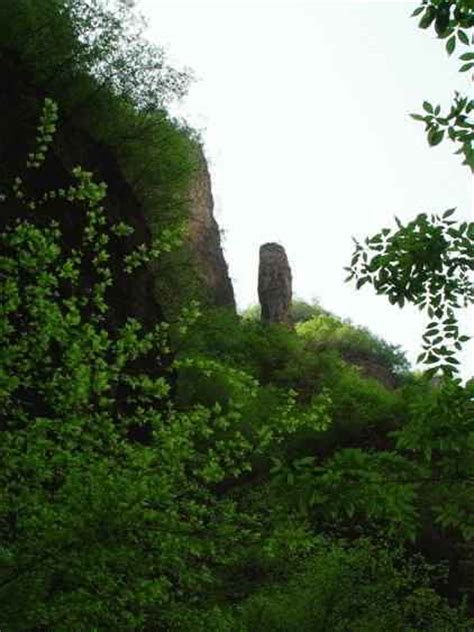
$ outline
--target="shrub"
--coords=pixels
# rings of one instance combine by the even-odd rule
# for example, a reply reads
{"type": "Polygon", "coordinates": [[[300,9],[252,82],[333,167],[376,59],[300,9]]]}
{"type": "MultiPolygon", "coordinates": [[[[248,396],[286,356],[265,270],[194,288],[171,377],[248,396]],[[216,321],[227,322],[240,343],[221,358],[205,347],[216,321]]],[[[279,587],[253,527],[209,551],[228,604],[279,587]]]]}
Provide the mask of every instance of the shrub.
{"type": "Polygon", "coordinates": [[[355,364],[373,361],[386,368],[394,375],[402,375],[407,372],[409,365],[404,355],[397,346],[392,345],[373,335],[365,328],[353,326],[349,321],[345,321],[327,313],[322,313],[299,325],[297,331],[315,351],[319,349],[333,348],[339,351],[346,360],[355,364]]]}

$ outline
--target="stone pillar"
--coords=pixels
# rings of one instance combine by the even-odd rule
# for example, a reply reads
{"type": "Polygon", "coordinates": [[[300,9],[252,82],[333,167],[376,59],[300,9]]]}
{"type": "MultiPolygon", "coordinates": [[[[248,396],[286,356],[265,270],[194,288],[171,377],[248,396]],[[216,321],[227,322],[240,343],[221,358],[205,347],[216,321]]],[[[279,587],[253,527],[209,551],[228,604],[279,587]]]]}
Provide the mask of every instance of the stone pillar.
{"type": "Polygon", "coordinates": [[[261,309],[261,320],[265,323],[281,323],[291,325],[290,315],[292,295],[292,275],[285,249],[278,243],[265,243],[260,248],[260,254],[258,284],[258,292],[261,309]]]}

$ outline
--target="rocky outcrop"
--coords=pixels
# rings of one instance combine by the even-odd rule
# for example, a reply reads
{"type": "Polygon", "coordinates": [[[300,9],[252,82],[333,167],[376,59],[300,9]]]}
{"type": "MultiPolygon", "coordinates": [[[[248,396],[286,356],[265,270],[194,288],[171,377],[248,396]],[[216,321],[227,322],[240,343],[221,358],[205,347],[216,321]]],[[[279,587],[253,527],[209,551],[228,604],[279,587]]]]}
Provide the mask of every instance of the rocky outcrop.
{"type": "Polygon", "coordinates": [[[263,323],[276,323],[291,324],[292,275],[285,249],[278,243],[265,243],[260,248],[260,254],[258,284],[258,292],[261,309],[261,318],[263,323]]]}
{"type": "Polygon", "coordinates": [[[200,149],[198,157],[198,166],[195,179],[191,187],[189,212],[188,237],[196,267],[196,271],[208,294],[210,303],[216,306],[230,308],[235,311],[235,301],[233,287],[228,272],[228,267],[223,254],[219,228],[213,213],[214,205],[209,172],[206,160],[200,149]]]}
{"type": "MultiPolygon", "coordinates": [[[[194,297],[211,305],[231,307],[235,311],[234,293],[221,247],[219,228],[214,216],[210,177],[205,158],[201,150],[197,148],[197,165],[194,178],[186,196],[189,201],[186,206],[189,232],[188,248],[183,248],[180,254],[163,255],[159,262],[137,271],[132,280],[126,274],[117,285],[117,313],[131,314],[144,322],[153,322],[180,310],[183,303],[194,297]]],[[[104,204],[108,216],[114,222],[125,221],[135,229],[133,236],[114,245],[118,271],[126,251],[144,242],[152,241],[155,220],[143,203],[121,164],[121,152],[126,156],[123,145],[109,145],[97,139],[87,122],[90,111],[87,103],[80,102],[72,111],[60,107],[60,122],[45,166],[41,171],[42,185],[49,189],[69,184],[71,169],[78,164],[94,173],[94,179],[108,183],[108,193],[104,204]]],[[[0,190],[17,175],[23,173],[25,157],[31,149],[31,140],[34,139],[44,93],[19,61],[16,56],[0,48],[0,76],[3,85],[9,88],[0,92],[0,190]]],[[[81,221],[77,213],[65,214],[58,211],[66,236],[80,233],[77,223],[81,221]]],[[[177,222],[181,208],[171,211],[170,226],[177,222]]],[[[0,228],[12,219],[3,207],[0,228]]],[[[157,205],[157,215],[163,215],[161,207],[157,205]]],[[[166,224],[162,217],[158,217],[161,226],[166,224]]],[[[156,182],[163,185],[158,177],[156,182]]],[[[152,185],[159,188],[153,180],[152,185]]]]}

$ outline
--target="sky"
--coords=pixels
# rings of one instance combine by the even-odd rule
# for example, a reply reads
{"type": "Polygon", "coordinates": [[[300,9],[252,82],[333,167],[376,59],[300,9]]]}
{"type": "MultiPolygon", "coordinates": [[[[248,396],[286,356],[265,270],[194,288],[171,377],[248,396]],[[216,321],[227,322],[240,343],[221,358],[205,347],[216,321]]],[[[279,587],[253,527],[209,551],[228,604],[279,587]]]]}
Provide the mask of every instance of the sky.
{"type": "MultiPolygon", "coordinates": [[[[201,132],[212,178],[216,217],[224,234],[223,245],[240,310],[257,302],[258,249],[263,242],[276,241],[285,246],[292,270],[294,296],[309,301],[318,300],[322,306],[402,347],[412,361],[418,356],[425,319],[415,308],[396,308],[366,286],[360,292],[344,282],[353,247],[352,236],[363,238],[393,224],[394,215],[405,221],[422,212],[440,212],[456,206],[459,218],[473,220],[473,182],[469,171],[453,153],[455,146],[446,142],[435,148],[428,147],[422,125],[409,118],[409,113],[419,111],[424,100],[447,107],[455,90],[469,91],[469,73],[458,74],[456,58],[448,58],[443,44],[430,32],[421,31],[409,16],[418,2],[363,2],[233,1],[137,0],[138,8],[149,22],[148,38],[166,49],[172,65],[191,68],[196,78],[186,98],[173,110],[201,132]]],[[[473,345],[462,356],[464,376],[474,375],[473,345]]],[[[471,334],[474,313],[463,317],[464,328],[471,334]]]]}

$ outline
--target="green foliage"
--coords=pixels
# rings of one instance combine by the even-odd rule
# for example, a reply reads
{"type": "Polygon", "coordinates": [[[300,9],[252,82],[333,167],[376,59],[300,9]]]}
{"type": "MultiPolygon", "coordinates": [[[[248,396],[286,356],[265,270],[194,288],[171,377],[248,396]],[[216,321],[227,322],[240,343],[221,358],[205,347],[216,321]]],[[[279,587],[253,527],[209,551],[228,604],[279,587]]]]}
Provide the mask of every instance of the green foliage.
{"type": "MultiPolygon", "coordinates": [[[[292,301],[290,310],[291,318],[291,322],[294,324],[304,322],[324,312],[317,302],[310,304],[302,300],[297,299],[292,301]]],[[[254,305],[247,308],[242,314],[245,319],[256,320],[260,319],[260,305],[254,305]]]]}
{"type": "MultiPolygon", "coordinates": [[[[452,378],[458,364],[456,354],[469,337],[460,335],[455,310],[472,304],[474,293],[472,282],[473,260],[473,224],[467,222],[459,223],[449,219],[455,210],[451,208],[441,216],[422,214],[404,226],[397,218],[398,230],[384,229],[372,238],[367,238],[364,245],[357,242],[350,266],[348,281],[355,278],[358,289],[367,283],[372,284],[378,293],[387,295],[391,302],[403,306],[406,300],[426,311],[430,320],[423,337],[423,352],[418,359],[429,366],[425,379],[431,377],[440,369],[445,377],[429,388],[419,383],[407,389],[409,414],[392,435],[395,449],[385,455],[390,459],[394,456],[400,459],[400,467],[395,482],[412,489],[412,495],[403,511],[417,509],[425,522],[435,521],[444,529],[472,540],[474,531],[471,518],[474,499],[472,492],[472,447],[474,414],[471,385],[462,386],[459,380],[452,378]]],[[[449,55],[455,49],[455,35],[467,46],[470,42],[464,30],[474,27],[471,2],[427,0],[415,11],[415,15],[423,14],[419,27],[427,28],[434,22],[439,38],[449,37],[446,45],[449,55]]],[[[427,115],[414,117],[426,123],[429,143],[436,146],[443,138],[444,132],[441,128],[447,126],[450,139],[461,142],[466,164],[472,165],[472,124],[466,120],[473,107],[471,101],[457,95],[448,117],[440,117],[440,109],[425,101],[423,106],[427,115]]],[[[470,62],[471,53],[463,53],[463,60],[470,62]]],[[[460,70],[469,70],[470,63],[460,70]]]]}
{"type": "MultiPolygon", "coordinates": [[[[430,585],[439,572],[415,561],[394,542],[415,541],[427,521],[472,540],[472,392],[451,380],[434,387],[422,378],[407,380],[407,362],[398,349],[315,306],[297,300],[292,308],[298,331],[244,319],[223,310],[207,310],[175,298],[184,255],[175,255],[183,236],[186,199],[197,151],[194,133],[169,118],[163,106],[185,88],[185,78],[167,67],[162,56],[135,37],[138,27],[123,4],[114,12],[83,0],[22,0],[14,6],[0,6],[0,57],[22,73],[30,117],[44,89],[57,99],[45,101],[34,147],[18,162],[24,139],[7,145],[13,156],[1,166],[1,207],[8,226],[0,235],[0,345],[0,628],[9,632],[120,630],[250,632],[256,630],[406,630],[463,631],[473,627],[461,609],[450,608],[430,585]],[[97,140],[138,202],[130,209],[114,209],[126,187],[97,182],[90,167],[60,171],[68,161],[51,162],[78,131],[97,140]],[[154,317],[142,324],[115,300],[118,289],[146,268],[154,270],[161,301],[174,317],[170,323],[154,317]],[[143,213],[152,234],[134,249],[126,246],[143,213]],[[75,124],[59,130],[57,101],[63,118],[75,124]],[[375,546],[366,535],[392,539],[375,546]],[[73,239],[66,231],[69,221],[74,224],[73,239]]],[[[468,228],[450,237],[462,244],[468,228]]]]}
{"type": "Polygon", "coordinates": [[[375,378],[361,376],[360,370],[355,367],[342,367],[338,375],[334,375],[325,384],[331,394],[333,405],[333,422],[330,433],[345,441],[359,437],[369,444],[375,440],[377,433],[392,428],[402,409],[401,394],[388,387],[375,378]]]}
{"type": "Polygon", "coordinates": [[[292,323],[296,324],[300,323],[305,322],[318,315],[324,311],[319,305],[318,303],[314,302],[311,304],[301,300],[293,300],[291,307],[291,317],[292,323]]]}
{"type": "Polygon", "coordinates": [[[167,64],[164,51],[143,38],[143,22],[133,11],[129,3],[98,0],[92,3],[85,0],[18,0],[14,3],[2,3],[0,10],[1,37],[0,41],[3,48],[16,51],[21,57],[22,66],[40,82],[46,82],[53,94],[62,86],[83,80],[87,74],[96,80],[96,88],[102,87],[129,101],[142,110],[152,111],[163,108],[169,101],[184,95],[191,80],[188,73],[175,70],[167,64]]]}
{"type": "MultiPolygon", "coordinates": [[[[223,362],[232,362],[264,380],[266,386],[259,389],[252,405],[242,404],[248,417],[260,424],[267,418],[277,421],[279,406],[284,405],[287,387],[295,390],[299,424],[294,426],[296,432],[278,448],[274,446],[272,457],[274,463],[280,463],[282,475],[274,476],[271,490],[266,488],[266,495],[271,495],[273,510],[287,496],[291,506],[304,507],[306,497],[319,498],[318,514],[332,520],[337,516],[354,516],[353,496],[360,502],[358,518],[363,522],[370,518],[388,521],[397,530],[413,536],[416,499],[403,479],[394,481],[387,487],[383,481],[395,471],[399,474],[400,462],[410,474],[413,468],[398,455],[389,453],[376,457],[359,449],[379,441],[388,446],[387,433],[395,428],[405,411],[401,394],[377,380],[363,375],[359,369],[344,362],[335,350],[340,341],[346,345],[342,350],[365,350],[365,359],[377,351],[390,353],[390,361],[398,355],[386,344],[328,314],[321,315],[299,326],[298,334],[284,327],[262,325],[245,319],[241,321],[225,312],[212,314],[208,313],[190,329],[185,348],[214,354],[223,362]],[[305,485],[299,489],[300,473],[306,482],[307,473],[300,463],[313,464],[315,452],[325,455],[318,465],[320,475],[313,477],[310,492],[305,485]],[[354,469],[349,456],[360,454],[359,475],[348,487],[346,470],[354,469]],[[342,444],[360,446],[358,451],[338,451],[333,459],[326,455],[342,444]],[[365,489],[364,474],[370,478],[365,489]],[[341,500],[336,503],[328,501],[334,497],[341,500]],[[292,461],[298,464],[294,473],[292,461]],[[393,462],[392,470],[386,469],[393,462]]],[[[225,383],[225,372],[222,367],[205,380],[189,373],[181,374],[178,383],[178,398],[185,393],[208,405],[218,402],[224,406],[231,396],[231,389],[225,383]]],[[[385,356],[379,362],[389,364],[385,356]]]]}
{"type": "Polygon", "coordinates": [[[390,344],[370,333],[367,329],[353,325],[350,321],[344,321],[326,312],[321,312],[298,326],[297,331],[315,350],[331,348],[339,351],[344,358],[355,363],[365,360],[375,362],[386,368],[394,374],[402,374],[407,372],[409,365],[404,355],[397,346],[390,344]]]}
{"type": "Polygon", "coordinates": [[[457,381],[445,379],[428,397],[425,392],[414,397],[410,405],[410,415],[406,423],[395,434],[397,448],[418,461],[427,471],[423,494],[430,505],[436,522],[444,527],[459,530],[465,539],[470,540],[474,539],[474,528],[472,508],[474,504],[474,471],[472,459],[472,453],[474,446],[474,410],[473,391],[471,386],[462,387],[457,381]]]}
{"type": "Polygon", "coordinates": [[[457,34],[460,41],[467,45],[469,43],[464,39],[468,36],[462,33],[462,29],[468,29],[474,27],[474,11],[471,0],[423,0],[420,6],[413,12],[412,17],[421,16],[418,26],[423,29],[427,29],[432,25],[438,37],[442,39],[457,34]]]}
{"type": "MultiPolygon", "coordinates": [[[[469,336],[460,335],[455,310],[473,303],[474,296],[472,273],[474,266],[473,248],[474,224],[470,222],[458,223],[449,219],[456,209],[448,209],[442,216],[421,214],[404,226],[397,218],[398,232],[385,228],[362,245],[356,240],[347,280],[355,280],[358,289],[367,283],[372,284],[378,294],[387,295],[391,303],[403,307],[405,300],[426,311],[430,321],[423,336],[423,351],[417,360],[429,366],[428,374],[433,375],[440,371],[448,375],[456,373],[459,362],[455,356],[469,336]]],[[[474,127],[468,116],[474,110],[474,101],[456,93],[454,102],[447,116],[441,116],[441,109],[427,101],[423,103],[425,115],[413,114],[412,118],[425,122],[429,145],[437,145],[443,140],[446,129],[450,140],[462,144],[457,153],[464,153],[465,163],[474,169],[473,153],[474,127]]],[[[418,26],[427,30],[433,23],[439,38],[449,37],[446,47],[450,55],[454,50],[457,36],[463,44],[469,45],[469,38],[465,30],[474,28],[474,10],[469,0],[425,0],[414,12],[414,16],[422,15],[418,26]]],[[[461,59],[469,62],[462,67],[461,72],[472,68],[472,52],[462,54],[461,59]]]]}
{"type": "MultiPolygon", "coordinates": [[[[215,569],[234,561],[242,548],[259,537],[254,518],[235,499],[214,493],[215,486],[251,470],[251,460],[295,426],[288,405],[279,425],[246,425],[238,398],[229,401],[226,409],[196,405],[177,411],[169,399],[170,377],[160,360],[168,353],[167,323],[157,323],[149,332],[130,317],[118,328],[111,324],[107,294],[115,279],[109,264],[114,233],[129,233],[124,223],[112,229],[102,207],[106,186],[94,183],[90,173],[74,169],[75,186],[32,196],[27,181],[15,181],[3,203],[24,206],[29,218],[17,221],[2,234],[1,278],[3,301],[0,322],[2,353],[0,372],[2,412],[0,423],[0,528],[2,535],[0,589],[2,627],[16,632],[44,626],[49,630],[142,629],[153,621],[154,629],[171,630],[177,612],[185,612],[192,604],[205,603],[211,586],[216,583],[215,569]],[[64,243],[58,223],[47,219],[48,202],[57,197],[85,217],[78,246],[71,249],[64,243]]],[[[250,395],[250,383],[244,374],[228,369],[234,391],[250,395]]],[[[187,364],[206,373],[217,370],[214,362],[189,359],[187,364]]],[[[57,112],[47,101],[42,128],[52,125],[57,112]]],[[[174,245],[165,233],[161,247],[174,245]]],[[[157,250],[151,247],[146,256],[156,256],[157,250]]]]}
{"type": "MultiPolygon", "coordinates": [[[[454,153],[463,154],[464,158],[463,164],[469,166],[474,172],[474,123],[470,115],[474,108],[474,99],[456,93],[449,112],[442,117],[439,105],[435,107],[427,100],[422,104],[426,114],[411,114],[414,119],[425,123],[425,128],[429,145],[435,146],[442,142],[446,132],[450,140],[458,144],[460,148],[454,153]]],[[[439,39],[446,39],[446,48],[448,55],[452,54],[457,46],[470,46],[474,41],[472,30],[474,26],[474,8],[471,0],[423,0],[420,6],[413,12],[413,16],[420,16],[419,27],[423,29],[429,29],[432,25],[439,39]]],[[[460,68],[460,72],[467,72],[474,68],[474,54],[470,50],[461,54],[459,59],[464,62],[460,68]]]]}
{"type": "Polygon", "coordinates": [[[222,309],[206,309],[199,320],[187,332],[181,341],[176,342],[178,353],[181,348],[188,352],[192,351],[199,354],[206,354],[249,372],[261,383],[271,382],[284,386],[289,383],[282,375],[292,361],[297,362],[303,345],[294,332],[284,326],[277,325],[267,326],[251,318],[240,318],[228,310],[222,309]]]}
{"type": "MultiPolygon", "coordinates": [[[[274,407],[286,399],[288,391],[294,391],[301,416],[305,415],[324,393],[330,397],[331,423],[324,431],[313,429],[298,433],[292,440],[292,449],[297,451],[309,441],[312,446],[351,441],[367,443],[392,428],[403,407],[400,393],[392,388],[406,377],[406,360],[398,349],[371,335],[364,329],[356,327],[318,309],[320,315],[299,325],[296,332],[281,326],[265,326],[258,322],[239,318],[225,311],[205,312],[190,328],[180,343],[186,354],[211,355],[222,364],[227,364],[251,374],[263,385],[254,403],[254,415],[273,416],[274,407]],[[259,402],[265,402],[262,410],[259,402]]],[[[207,406],[217,401],[223,406],[230,395],[224,370],[206,377],[189,370],[181,370],[178,378],[177,401],[199,401],[207,406]]]]}
{"type": "MultiPolygon", "coordinates": [[[[452,142],[459,144],[456,154],[464,153],[464,163],[474,171],[474,154],[473,150],[474,134],[474,124],[469,117],[474,108],[474,100],[456,93],[448,113],[442,115],[440,105],[434,106],[426,100],[423,105],[426,114],[411,114],[411,117],[415,120],[424,122],[429,146],[435,146],[442,142],[446,134],[452,142]]],[[[463,65],[462,72],[474,67],[470,60],[474,58],[474,53],[464,53],[460,58],[469,62],[463,65]]]]}
{"type": "MultiPolygon", "coordinates": [[[[294,383],[308,372],[312,373],[312,384],[315,389],[315,372],[317,363],[325,365],[324,372],[339,372],[337,357],[342,358],[348,362],[368,368],[379,369],[381,379],[386,378],[394,384],[407,375],[409,365],[405,356],[397,346],[390,344],[371,333],[365,328],[356,326],[348,320],[342,320],[316,304],[311,305],[302,301],[294,301],[292,305],[292,320],[296,326],[297,337],[285,327],[264,327],[255,322],[259,317],[259,306],[249,307],[243,314],[244,322],[238,327],[235,321],[226,325],[233,328],[227,344],[233,346],[230,356],[235,359],[238,355],[237,346],[248,353],[241,359],[248,364],[269,365],[273,366],[273,379],[278,368],[281,378],[286,375],[289,382],[294,383]],[[265,348],[270,356],[267,360],[262,354],[265,348]],[[313,370],[305,364],[313,364],[313,370]],[[328,363],[332,365],[334,370],[329,369],[328,363]]],[[[219,343],[215,340],[209,343],[209,348],[219,348],[219,343]]],[[[218,318],[214,322],[213,329],[217,327],[218,318]]]]}
{"type": "Polygon", "coordinates": [[[474,269],[474,223],[463,222],[459,223],[449,219],[454,210],[448,210],[442,216],[421,214],[414,220],[405,225],[397,220],[398,230],[394,232],[387,228],[371,238],[367,238],[364,245],[357,242],[351,263],[349,279],[355,279],[358,289],[366,283],[372,284],[378,294],[386,295],[391,303],[402,307],[407,300],[426,312],[430,320],[423,337],[423,351],[418,360],[430,366],[429,370],[432,375],[440,370],[448,374],[456,373],[458,363],[455,354],[470,337],[460,334],[455,311],[461,307],[466,307],[474,301],[474,287],[471,274],[474,269]]]}
{"type": "MultiPolygon", "coordinates": [[[[166,109],[167,103],[184,95],[189,83],[189,74],[173,70],[167,63],[163,50],[147,42],[142,36],[143,24],[124,3],[89,2],[85,0],[20,0],[15,3],[2,3],[0,10],[0,77],[7,88],[0,103],[1,127],[5,135],[8,152],[14,155],[18,148],[28,144],[41,104],[43,94],[49,94],[59,106],[66,124],[54,140],[54,150],[61,163],[69,166],[72,158],[108,181],[110,203],[106,200],[106,211],[138,228],[142,239],[148,230],[156,239],[172,226],[180,225],[185,232],[191,184],[198,168],[198,135],[183,123],[171,118],[166,109]]],[[[161,304],[173,305],[172,316],[177,318],[180,308],[200,290],[186,248],[175,249],[161,257],[160,274],[154,274],[156,296],[161,304]]],[[[0,185],[2,189],[18,172],[18,164],[13,160],[0,166],[0,185]]],[[[51,178],[50,187],[56,186],[53,173],[42,178],[51,178]]]]}
{"type": "Polygon", "coordinates": [[[260,320],[261,314],[261,310],[260,305],[254,304],[245,309],[242,313],[242,317],[245,319],[256,321],[260,320]]]}
{"type": "Polygon", "coordinates": [[[277,459],[273,468],[272,491],[275,497],[284,499],[288,511],[299,511],[310,517],[310,521],[341,526],[351,520],[357,524],[376,525],[379,533],[385,533],[391,537],[414,540],[417,532],[417,512],[416,480],[419,476],[419,468],[394,452],[365,452],[356,448],[339,449],[332,457],[318,461],[315,457],[305,456],[286,463],[277,459]]]}
{"type": "Polygon", "coordinates": [[[362,540],[357,545],[350,547],[337,543],[331,544],[324,541],[317,546],[300,571],[285,583],[268,587],[248,599],[241,609],[240,619],[244,622],[245,630],[265,630],[269,632],[315,631],[334,632],[378,632],[382,630],[392,630],[401,632],[463,630],[467,632],[473,624],[464,611],[451,608],[429,585],[430,569],[419,563],[407,563],[402,557],[400,549],[390,550],[362,540]]]}

